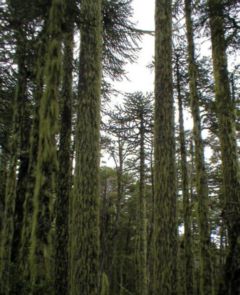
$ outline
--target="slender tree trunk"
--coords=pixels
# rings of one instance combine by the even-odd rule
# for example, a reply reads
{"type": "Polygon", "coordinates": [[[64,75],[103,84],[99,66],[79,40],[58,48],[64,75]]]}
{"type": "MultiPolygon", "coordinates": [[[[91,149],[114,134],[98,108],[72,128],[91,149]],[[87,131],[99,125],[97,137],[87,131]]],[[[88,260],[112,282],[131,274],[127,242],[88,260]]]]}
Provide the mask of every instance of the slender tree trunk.
{"type": "Polygon", "coordinates": [[[187,164],[187,160],[186,145],[184,127],[183,106],[181,88],[181,81],[179,65],[179,57],[177,56],[176,66],[177,86],[178,103],[179,111],[179,133],[181,160],[182,185],[183,198],[184,230],[184,257],[185,287],[185,295],[193,294],[194,287],[193,284],[193,259],[192,244],[191,221],[191,208],[189,190],[189,186],[187,164]]]}
{"type": "Polygon", "coordinates": [[[155,239],[155,270],[154,295],[171,295],[176,293],[176,266],[177,236],[176,213],[176,191],[175,158],[174,123],[174,116],[172,84],[172,20],[171,1],[163,0],[156,0],[156,9],[155,13],[156,29],[155,55],[155,124],[154,128],[155,168],[155,239]]]}
{"type": "Polygon", "coordinates": [[[100,97],[101,75],[101,44],[102,42],[101,0],[81,0],[81,17],[83,21],[81,27],[81,43],[80,56],[79,79],[79,100],[76,137],[76,162],[74,183],[72,208],[71,257],[71,295],[83,294],[88,295],[95,295],[99,294],[99,194],[99,181],[100,133],[100,97]]]}
{"type": "Polygon", "coordinates": [[[137,270],[138,275],[137,280],[137,294],[142,295],[148,295],[147,272],[147,235],[146,212],[145,188],[145,147],[144,142],[145,138],[144,121],[143,114],[141,114],[140,123],[140,166],[139,173],[140,171],[139,188],[139,198],[138,202],[137,223],[138,246],[136,250],[137,252],[137,270]]]}
{"type": "Polygon", "coordinates": [[[2,240],[1,237],[2,232],[3,228],[4,215],[5,201],[6,184],[7,180],[8,170],[8,154],[5,148],[3,148],[0,153],[0,181],[1,185],[0,190],[0,240],[2,240]]]}
{"type": "Polygon", "coordinates": [[[31,284],[31,294],[53,294],[53,262],[52,243],[53,203],[56,196],[56,180],[58,168],[56,141],[56,137],[58,130],[58,91],[61,73],[61,46],[62,32],[63,0],[53,0],[50,12],[49,25],[49,39],[44,77],[46,87],[40,102],[39,123],[39,135],[38,154],[36,172],[36,180],[34,189],[34,193],[33,208],[34,206],[29,260],[30,264],[31,284]]]}
{"type": "Polygon", "coordinates": [[[191,5],[193,1],[189,0],[185,0],[185,13],[187,33],[188,47],[189,82],[191,102],[191,108],[194,125],[193,130],[193,136],[195,144],[195,155],[196,177],[196,186],[198,201],[198,218],[200,238],[200,295],[209,295],[214,293],[213,284],[212,267],[210,249],[210,231],[208,221],[208,187],[204,159],[204,149],[201,131],[201,125],[199,103],[199,96],[197,88],[197,67],[195,59],[193,32],[193,26],[191,17],[192,11],[191,5]]]}
{"type": "Polygon", "coordinates": [[[58,157],[59,163],[58,183],[56,205],[55,204],[56,216],[56,230],[55,253],[55,294],[68,294],[68,279],[69,281],[68,268],[69,264],[68,261],[69,253],[68,255],[69,226],[69,216],[70,210],[69,205],[70,191],[71,193],[72,173],[71,148],[72,120],[72,83],[73,61],[73,33],[74,27],[72,15],[72,11],[73,5],[72,1],[68,1],[67,6],[67,10],[65,24],[64,48],[63,65],[63,75],[62,98],[62,105],[60,135],[60,144],[58,157]]]}
{"type": "Polygon", "coordinates": [[[114,221],[114,228],[113,232],[111,236],[112,242],[112,260],[111,264],[110,281],[113,294],[118,294],[119,290],[120,269],[118,265],[118,260],[122,260],[118,256],[118,245],[120,229],[119,227],[120,221],[121,208],[121,204],[123,196],[123,167],[124,163],[123,156],[123,143],[119,136],[118,141],[118,150],[119,164],[118,166],[116,161],[115,165],[116,163],[117,185],[117,192],[116,213],[116,217],[114,221]]]}
{"type": "Polygon", "coordinates": [[[36,173],[36,166],[38,149],[39,133],[39,108],[40,100],[42,96],[43,92],[43,73],[45,50],[44,39],[40,37],[39,49],[37,55],[36,67],[34,96],[35,106],[34,116],[32,126],[30,138],[30,148],[29,157],[28,176],[26,186],[27,186],[26,191],[23,208],[23,220],[19,253],[17,262],[18,266],[19,276],[19,281],[22,282],[23,287],[22,294],[26,294],[29,287],[30,276],[29,261],[27,258],[29,254],[31,232],[32,228],[33,206],[33,200],[34,188],[36,173]]]}
{"type": "Polygon", "coordinates": [[[16,52],[18,67],[18,77],[16,89],[13,113],[13,121],[12,134],[10,140],[10,158],[8,172],[5,195],[5,204],[4,219],[1,246],[1,286],[3,294],[9,294],[10,288],[11,262],[11,256],[15,222],[14,218],[16,201],[16,196],[17,178],[16,173],[21,137],[20,130],[22,130],[22,116],[26,107],[27,78],[25,60],[26,49],[25,47],[26,43],[25,34],[20,27],[16,32],[17,47],[16,52]]]}
{"type": "Polygon", "coordinates": [[[223,216],[228,232],[229,248],[225,268],[225,279],[220,289],[219,294],[231,295],[240,294],[240,178],[239,174],[240,172],[237,152],[235,122],[235,111],[234,102],[231,97],[227,66],[226,45],[224,34],[223,0],[208,0],[210,23],[212,47],[212,53],[214,73],[216,102],[219,125],[219,135],[221,147],[223,178],[223,190],[224,200],[223,216]]]}

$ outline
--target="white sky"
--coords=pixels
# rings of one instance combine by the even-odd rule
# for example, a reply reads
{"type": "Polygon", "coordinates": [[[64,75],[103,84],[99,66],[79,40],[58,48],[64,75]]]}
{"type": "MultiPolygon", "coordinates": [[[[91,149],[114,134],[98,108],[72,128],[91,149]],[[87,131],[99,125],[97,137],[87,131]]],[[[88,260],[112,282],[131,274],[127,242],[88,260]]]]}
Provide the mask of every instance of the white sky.
{"type": "MultiPolygon", "coordinates": [[[[136,63],[127,65],[126,69],[128,76],[129,82],[125,78],[124,81],[115,83],[115,87],[119,90],[126,92],[130,92],[139,91],[146,92],[153,91],[153,82],[154,76],[152,72],[146,67],[152,62],[154,53],[154,36],[145,35],[142,39],[142,43],[139,45],[142,49],[139,54],[139,57],[136,63]]],[[[146,1],[140,0],[133,0],[134,17],[133,20],[136,24],[137,28],[145,30],[154,30],[154,18],[155,0],[150,0],[146,1]]]]}

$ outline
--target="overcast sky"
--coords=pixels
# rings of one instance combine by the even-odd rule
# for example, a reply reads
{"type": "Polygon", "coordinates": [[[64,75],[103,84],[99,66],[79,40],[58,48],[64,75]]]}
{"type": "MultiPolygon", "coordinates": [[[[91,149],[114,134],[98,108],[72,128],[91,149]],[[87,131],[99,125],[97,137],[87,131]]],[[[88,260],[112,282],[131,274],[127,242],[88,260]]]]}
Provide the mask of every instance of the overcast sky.
{"type": "MultiPolygon", "coordinates": [[[[153,91],[153,79],[154,75],[151,73],[150,69],[146,68],[151,62],[153,58],[154,52],[154,37],[147,35],[142,38],[142,43],[139,45],[142,49],[139,54],[139,57],[136,63],[128,65],[126,69],[130,81],[125,80],[116,84],[116,88],[124,92],[128,92],[141,91],[146,92],[153,91]]],[[[133,0],[134,17],[133,21],[136,23],[136,27],[140,29],[147,30],[154,30],[154,16],[155,0],[141,1],[143,0],[133,0]]]]}

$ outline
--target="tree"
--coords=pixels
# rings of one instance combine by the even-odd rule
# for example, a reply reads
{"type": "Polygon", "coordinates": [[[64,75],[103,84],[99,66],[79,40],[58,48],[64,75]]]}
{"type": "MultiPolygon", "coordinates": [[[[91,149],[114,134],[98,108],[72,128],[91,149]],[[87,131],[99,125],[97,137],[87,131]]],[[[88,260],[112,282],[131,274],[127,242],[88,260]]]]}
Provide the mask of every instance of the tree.
{"type": "Polygon", "coordinates": [[[184,229],[184,269],[185,275],[184,280],[185,286],[185,294],[193,294],[194,287],[193,282],[193,261],[192,244],[191,221],[191,209],[189,187],[189,182],[187,162],[187,155],[185,134],[184,125],[183,103],[182,84],[182,78],[180,72],[180,54],[176,52],[176,78],[177,86],[176,84],[177,92],[178,105],[179,117],[179,137],[181,160],[181,179],[183,199],[184,229]]]}
{"type": "Polygon", "coordinates": [[[83,21],[80,28],[81,34],[80,62],[79,69],[78,108],[76,134],[76,162],[74,180],[74,186],[72,195],[71,226],[71,294],[98,294],[99,290],[99,164],[100,148],[99,144],[100,132],[100,100],[102,45],[102,31],[101,0],[83,0],[81,3],[81,12],[80,19],[83,21]]]}
{"type": "Polygon", "coordinates": [[[225,267],[225,275],[224,282],[220,288],[219,294],[238,294],[240,289],[239,264],[240,266],[240,190],[239,165],[237,151],[235,125],[235,111],[234,102],[231,97],[227,66],[226,43],[224,33],[224,20],[223,9],[224,1],[209,0],[208,2],[212,49],[212,55],[214,72],[216,104],[219,127],[219,134],[221,149],[223,180],[223,192],[224,198],[223,217],[228,230],[229,247],[227,259],[225,267]]]}
{"type": "Polygon", "coordinates": [[[172,83],[172,20],[171,1],[160,0],[156,0],[156,4],[155,19],[156,23],[155,56],[155,108],[154,139],[155,161],[154,165],[155,197],[155,254],[155,273],[153,290],[153,294],[162,294],[164,295],[176,293],[176,258],[177,240],[176,213],[176,196],[175,173],[175,153],[174,130],[173,88],[172,83]]]}
{"type": "Polygon", "coordinates": [[[55,294],[68,294],[69,276],[69,218],[70,208],[69,204],[72,184],[72,158],[71,160],[72,152],[71,143],[72,127],[72,97],[73,55],[74,21],[73,14],[74,16],[74,1],[68,1],[66,6],[65,19],[64,45],[63,62],[63,74],[61,100],[62,108],[61,112],[60,131],[60,137],[58,157],[59,164],[57,196],[55,205],[56,215],[56,229],[55,254],[55,294]]]}
{"type": "Polygon", "coordinates": [[[185,16],[187,33],[188,51],[189,84],[191,103],[191,110],[194,124],[193,131],[195,147],[196,184],[198,201],[198,217],[200,240],[200,254],[201,258],[200,265],[200,295],[205,295],[213,294],[212,269],[210,247],[210,233],[208,221],[208,188],[204,156],[204,149],[201,131],[201,122],[199,104],[200,101],[197,87],[197,79],[198,75],[197,66],[195,59],[195,52],[193,36],[193,25],[191,17],[192,13],[192,0],[185,0],[185,16]]]}
{"type": "Polygon", "coordinates": [[[58,103],[57,98],[61,72],[61,52],[62,30],[62,19],[64,3],[62,0],[53,0],[49,18],[48,34],[49,32],[48,48],[46,56],[46,62],[44,74],[44,80],[46,87],[40,102],[39,119],[39,135],[38,150],[36,168],[36,175],[34,191],[33,210],[33,216],[30,249],[29,258],[31,281],[31,293],[34,294],[46,293],[50,294],[53,292],[52,288],[53,278],[52,274],[53,270],[52,259],[53,261],[52,244],[53,203],[56,196],[56,180],[58,167],[57,158],[56,136],[58,129],[58,103]]]}
{"type": "MultiPolygon", "coordinates": [[[[16,198],[20,194],[16,195],[17,186],[21,183],[21,177],[23,177],[24,171],[27,164],[26,149],[28,145],[28,141],[26,124],[27,100],[27,82],[26,59],[26,32],[24,28],[24,23],[20,21],[18,26],[14,25],[14,34],[16,45],[16,55],[18,68],[17,81],[14,100],[13,115],[13,120],[11,134],[9,141],[9,145],[10,155],[8,173],[6,182],[4,220],[1,245],[1,284],[2,292],[8,293],[10,289],[11,261],[12,255],[12,247],[14,240],[14,229],[18,226],[19,220],[19,216],[21,209],[15,211],[16,207],[18,209],[17,205],[21,206],[22,202],[16,202],[16,198]],[[18,183],[16,175],[19,150],[21,150],[20,165],[18,183]],[[14,214],[15,212],[17,224],[14,223],[14,214]],[[25,153],[23,156],[23,150],[25,153]]],[[[9,9],[11,12],[11,16],[17,24],[19,17],[16,12],[18,5],[10,1],[9,5],[9,9]]]]}
{"type": "Polygon", "coordinates": [[[136,250],[136,266],[137,270],[136,285],[136,290],[137,294],[148,295],[147,250],[147,224],[146,201],[145,184],[146,186],[146,150],[147,140],[151,131],[152,119],[152,115],[151,94],[144,95],[142,92],[137,92],[132,94],[128,94],[124,102],[123,112],[126,119],[129,131],[128,140],[130,143],[131,149],[136,153],[137,151],[137,157],[134,161],[137,165],[137,169],[139,176],[139,184],[137,214],[137,225],[136,233],[137,237],[136,250]]]}

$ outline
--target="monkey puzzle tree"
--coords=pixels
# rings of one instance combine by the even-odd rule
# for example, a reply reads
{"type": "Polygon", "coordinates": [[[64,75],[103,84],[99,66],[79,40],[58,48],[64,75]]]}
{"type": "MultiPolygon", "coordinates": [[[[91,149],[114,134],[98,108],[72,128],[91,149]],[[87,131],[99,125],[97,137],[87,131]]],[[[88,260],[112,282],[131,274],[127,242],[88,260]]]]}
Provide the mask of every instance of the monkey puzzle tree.
{"type": "Polygon", "coordinates": [[[31,280],[31,292],[34,294],[46,293],[50,294],[54,291],[52,290],[53,278],[52,228],[53,218],[53,203],[56,196],[56,180],[58,168],[57,157],[56,137],[58,130],[58,91],[61,74],[61,62],[62,20],[64,4],[64,0],[53,0],[49,16],[48,29],[49,37],[46,57],[46,61],[44,75],[45,89],[40,102],[39,116],[39,134],[38,151],[36,167],[36,175],[34,191],[32,228],[29,259],[31,280]]]}
{"type": "Polygon", "coordinates": [[[78,103],[78,108],[76,132],[76,161],[74,183],[71,205],[71,257],[71,289],[70,293],[73,295],[78,294],[94,295],[99,293],[99,189],[99,185],[100,129],[100,98],[101,76],[102,44],[102,31],[101,0],[83,0],[81,3],[81,10],[80,15],[81,23],[80,27],[81,37],[80,53],[79,76],[78,103]]]}
{"type": "Polygon", "coordinates": [[[153,294],[159,294],[166,295],[175,294],[176,290],[176,258],[177,240],[176,213],[175,156],[174,123],[173,93],[172,76],[172,16],[171,1],[161,0],[156,0],[155,21],[156,28],[155,45],[155,108],[154,139],[155,161],[154,165],[155,197],[155,247],[154,251],[155,259],[155,264],[153,294]]]}
{"type": "Polygon", "coordinates": [[[239,294],[240,286],[240,199],[240,173],[237,150],[235,123],[235,109],[234,102],[231,96],[227,65],[226,46],[226,42],[224,34],[224,16],[223,11],[224,5],[224,1],[220,0],[208,0],[212,48],[212,55],[214,72],[216,104],[219,127],[219,134],[221,150],[223,177],[223,193],[224,197],[223,202],[224,206],[223,211],[223,217],[227,227],[228,231],[229,248],[225,268],[225,277],[224,282],[220,288],[220,294],[239,294]]]}
{"type": "Polygon", "coordinates": [[[200,103],[200,97],[198,92],[197,83],[198,72],[195,57],[195,48],[193,36],[192,7],[192,0],[185,0],[185,14],[188,48],[188,60],[189,82],[191,105],[191,110],[194,124],[193,129],[193,135],[195,146],[195,155],[196,177],[196,186],[198,202],[198,217],[200,241],[200,254],[201,258],[200,263],[200,295],[207,295],[212,294],[213,290],[212,272],[212,268],[210,248],[210,231],[208,221],[208,188],[204,156],[204,148],[201,130],[200,103]]]}

